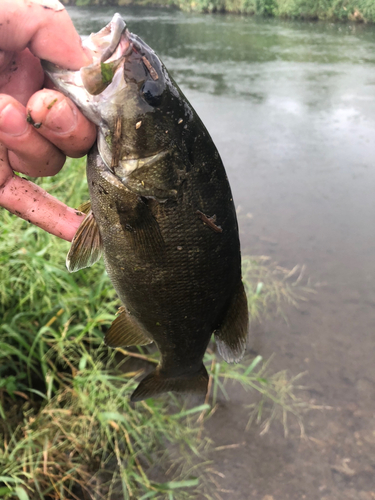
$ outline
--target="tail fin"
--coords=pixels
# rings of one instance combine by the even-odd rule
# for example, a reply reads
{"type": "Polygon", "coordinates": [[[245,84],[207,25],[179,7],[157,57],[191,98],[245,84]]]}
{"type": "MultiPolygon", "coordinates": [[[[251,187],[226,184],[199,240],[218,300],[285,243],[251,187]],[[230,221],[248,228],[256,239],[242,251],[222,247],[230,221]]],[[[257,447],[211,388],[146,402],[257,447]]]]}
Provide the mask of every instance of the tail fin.
{"type": "Polygon", "coordinates": [[[163,393],[171,391],[182,393],[199,393],[203,395],[207,394],[208,378],[208,374],[206,369],[203,364],[202,365],[199,371],[188,375],[172,378],[165,377],[165,375],[161,374],[158,367],[151,373],[144,378],[133,393],[131,397],[131,401],[136,402],[152,397],[156,397],[163,393]]]}

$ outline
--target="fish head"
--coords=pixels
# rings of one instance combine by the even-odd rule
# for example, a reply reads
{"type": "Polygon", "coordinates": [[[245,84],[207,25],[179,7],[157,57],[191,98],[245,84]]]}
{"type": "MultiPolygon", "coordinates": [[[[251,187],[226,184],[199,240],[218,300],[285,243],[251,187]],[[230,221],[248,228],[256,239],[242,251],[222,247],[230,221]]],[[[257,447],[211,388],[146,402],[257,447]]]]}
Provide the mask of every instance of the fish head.
{"type": "Polygon", "coordinates": [[[82,44],[92,53],[93,63],[76,71],[65,70],[47,61],[43,61],[43,68],[58,90],[70,97],[81,110],[85,116],[99,127],[97,144],[100,154],[106,165],[113,170],[118,168],[117,177],[122,177],[137,163],[138,159],[150,157],[165,151],[174,139],[177,124],[181,125],[185,118],[191,117],[190,107],[185,99],[181,99],[179,91],[158,56],[141,38],[129,32],[124,21],[119,14],[115,14],[110,23],[97,33],[90,35],[82,44]]]}

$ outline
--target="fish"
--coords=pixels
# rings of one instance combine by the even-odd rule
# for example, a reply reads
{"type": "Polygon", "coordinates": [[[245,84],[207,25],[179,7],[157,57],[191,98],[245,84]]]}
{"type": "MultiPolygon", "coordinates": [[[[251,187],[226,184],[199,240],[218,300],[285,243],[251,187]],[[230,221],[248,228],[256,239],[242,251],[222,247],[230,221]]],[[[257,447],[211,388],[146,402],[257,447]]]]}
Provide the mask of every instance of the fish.
{"type": "Polygon", "coordinates": [[[98,126],[97,141],[88,153],[86,169],[90,200],[82,210],[87,214],[77,231],[67,257],[67,269],[72,272],[91,266],[103,256],[106,271],[123,305],[103,339],[112,348],[155,343],[160,353],[160,361],[155,370],[143,378],[131,396],[131,401],[139,401],[168,392],[206,394],[209,376],[203,362],[204,355],[213,334],[219,355],[227,362],[239,362],[245,353],[249,324],[247,300],[241,274],[241,254],[237,218],[231,190],[221,158],[205,126],[156,53],[138,36],[130,32],[121,16],[116,13],[109,24],[83,42],[93,55],[92,64],[77,71],[65,70],[47,61],[42,62],[45,71],[59,91],[71,98],[86,117],[98,126]]]}

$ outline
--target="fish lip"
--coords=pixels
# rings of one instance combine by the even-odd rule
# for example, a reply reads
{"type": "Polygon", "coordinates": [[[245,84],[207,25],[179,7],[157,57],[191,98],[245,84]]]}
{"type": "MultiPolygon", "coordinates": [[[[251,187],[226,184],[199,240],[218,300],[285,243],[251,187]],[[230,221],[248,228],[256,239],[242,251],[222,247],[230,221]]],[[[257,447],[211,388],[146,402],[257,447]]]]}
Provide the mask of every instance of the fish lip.
{"type": "MultiPolygon", "coordinates": [[[[93,61],[90,65],[81,67],[78,71],[69,70],[46,60],[41,61],[42,67],[45,72],[59,91],[64,86],[76,87],[81,92],[87,92],[89,98],[84,101],[89,102],[90,97],[101,93],[111,81],[103,81],[98,83],[95,79],[95,75],[102,73],[103,65],[107,65],[112,64],[108,68],[113,68],[114,74],[121,65],[124,59],[133,49],[133,44],[131,39],[131,35],[127,28],[125,22],[117,12],[107,25],[97,33],[92,33],[88,38],[83,41],[83,45],[91,55],[93,61]]],[[[93,117],[89,118],[97,124],[93,117]]],[[[68,96],[72,97],[68,92],[68,96]]]]}
{"type": "Polygon", "coordinates": [[[119,13],[115,13],[111,21],[104,29],[108,28],[110,29],[111,37],[110,44],[100,57],[100,62],[104,62],[108,60],[112,56],[116,50],[121,40],[123,33],[126,35],[128,30],[127,30],[125,21],[122,18],[119,13]]]}

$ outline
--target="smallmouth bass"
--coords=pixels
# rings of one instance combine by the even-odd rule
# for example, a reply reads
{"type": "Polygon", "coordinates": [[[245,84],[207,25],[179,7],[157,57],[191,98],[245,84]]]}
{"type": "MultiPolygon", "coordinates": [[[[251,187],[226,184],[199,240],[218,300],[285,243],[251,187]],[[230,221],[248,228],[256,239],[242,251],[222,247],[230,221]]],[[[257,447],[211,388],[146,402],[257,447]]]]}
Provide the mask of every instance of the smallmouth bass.
{"type": "Polygon", "coordinates": [[[244,354],[248,329],[248,312],[246,296],[241,278],[241,259],[237,220],[231,191],[222,161],[208,132],[190,104],[153,50],[136,35],[130,33],[120,15],[116,14],[107,26],[83,42],[93,53],[93,64],[75,72],[63,70],[44,60],[44,69],[59,90],[71,98],[86,116],[98,126],[97,142],[88,154],[87,175],[91,202],[85,208],[87,215],[75,235],[67,260],[68,271],[76,271],[93,264],[103,255],[107,273],[123,305],[104,338],[107,346],[118,347],[156,343],[162,358],[156,369],[142,380],[130,398],[138,401],[170,391],[207,393],[208,375],[202,360],[212,334],[214,333],[219,353],[228,362],[238,362],[244,354]]]}

